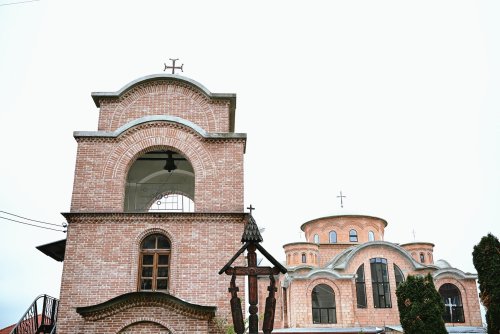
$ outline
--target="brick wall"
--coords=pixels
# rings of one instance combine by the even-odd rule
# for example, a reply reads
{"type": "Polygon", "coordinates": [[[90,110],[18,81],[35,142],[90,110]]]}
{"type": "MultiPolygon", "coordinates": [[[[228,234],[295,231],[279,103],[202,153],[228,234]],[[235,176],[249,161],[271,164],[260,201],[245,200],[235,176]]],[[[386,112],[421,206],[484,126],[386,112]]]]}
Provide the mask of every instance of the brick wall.
{"type": "MultiPolygon", "coordinates": [[[[61,293],[58,333],[73,333],[73,328],[81,328],[84,324],[82,317],[76,313],[75,308],[99,304],[119,295],[137,290],[138,284],[139,247],[143,238],[150,233],[164,233],[171,241],[170,281],[169,294],[193,304],[218,307],[217,316],[226,317],[230,314],[228,289],[230,277],[226,275],[218,275],[218,272],[241,246],[240,240],[244,225],[244,214],[176,214],[162,213],[128,214],[66,214],[69,223],[61,293]]],[[[238,286],[243,286],[243,277],[237,281],[238,286]]]]}

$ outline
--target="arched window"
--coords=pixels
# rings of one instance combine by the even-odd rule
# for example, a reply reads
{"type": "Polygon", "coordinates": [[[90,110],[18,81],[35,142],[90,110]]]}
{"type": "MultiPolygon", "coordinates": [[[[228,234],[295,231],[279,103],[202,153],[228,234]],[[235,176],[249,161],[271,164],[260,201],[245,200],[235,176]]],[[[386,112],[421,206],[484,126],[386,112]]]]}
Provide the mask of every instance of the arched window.
{"type": "Polygon", "coordinates": [[[301,257],[302,263],[306,263],[307,262],[307,258],[305,253],[302,253],[301,257]]]}
{"type": "Polygon", "coordinates": [[[420,261],[421,263],[425,263],[425,256],[423,252],[421,252],[420,255],[420,261]]]}
{"type": "Polygon", "coordinates": [[[316,234],[314,236],[314,243],[319,244],[320,242],[319,236],[320,235],[316,234]]]}
{"type": "Polygon", "coordinates": [[[455,285],[449,283],[445,283],[439,288],[439,292],[442,298],[445,305],[445,311],[443,314],[443,320],[447,323],[461,323],[465,322],[463,308],[460,291],[455,285]]]}
{"type": "Polygon", "coordinates": [[[366,296],[365,281],[364,264],[362,264],[358,269],[356,273],[356,287],[357,307],[360,308],[366,308],[367,306],[366,296]]]}
{"type": "Polygon", "coordinates": [[[337,235],[335,231],[330,231],[329,234],[329,242],[332,243],[337,243],[337,235]]]}
{"type": "Polygon", "coordinates": [[[317,324],[324,323],[330,324],[337,323],[336,316],[336,312],[335,295],[333,289],[329,286],[325,284],[320,284],[313,288],[312,295],[312,307],[313,323],[317,324]]]}
{"type": "Polygon", "coordinates": [[[394,265],[394,271],[396,284],[396,288],[398,288],[400,284],[404,282],[404,275],[400,268],[395,264],[394,265]]]}
{"type": "Polygon", "coordinates": [[[375,239],[374,233],[373,231],[369,231],[368,234],[368,241],[374,241],[375,239]]]}
{"type": "Polygon", "coordinates": [[[358,240],[357,231],[353,229],[352,228],[349,232],[349,238],[350,242],[357,242],[358,240]]]}
{"type": "Polygon", "coordinates": [[[391,308],[391,298],[390,293],[389,278],[387,266],[387,260],[383,258],[370,258],[371,275],[373,295],[374,305],[375,308],[391,308]]]}
{"type": "Polygon", "coordinates": [[[142,241],[140,249],[139,274],[139,284],[138,289],[142,291],[168,291],[168,287],[170,259],[170,241],[163,234],[153,234],[148,236],[142,241]]]}

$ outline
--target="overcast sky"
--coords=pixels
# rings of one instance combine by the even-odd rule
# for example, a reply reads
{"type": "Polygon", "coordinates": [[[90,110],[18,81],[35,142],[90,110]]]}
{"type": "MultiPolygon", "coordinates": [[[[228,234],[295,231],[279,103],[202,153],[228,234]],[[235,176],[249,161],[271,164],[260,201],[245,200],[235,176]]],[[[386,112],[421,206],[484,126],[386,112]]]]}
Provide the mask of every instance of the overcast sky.
{"type": "MultiPolygon", "coordinates": [[[[245,206],[255,205],[254,216],[264,231],[264,247],[280,260],[284,260],[283,244],[300,240],[300,225],[311,219],[338,214],[367,214],[387,219],[385,240],[398,243],[413,242],[413,229],[417,240],[435,243],[434,259],[445,259],[463,271],[474,272],[471,253],[474,245],[489,231],[500,237],[500,95],[500,3],[496,1],[245,1],[68,1],[43,0],[0,7],[0,210],[57,224],[65,222],[60,213],[69,211],[77,146],[72,134],[75,130],[97,130],[98,111],[89,94],[94,91],[116,91],[134,79],[163,71],[163,64],[170,58],[180,58],[186,76],[206,86],[213,93],[237,93],[236,131],[249,134],[245,159],[245,206]],[[337,197],[341,189],[346,196],[342,210],[337,197]]],[[[0,220],[0,329],[18,320],[38,293],[58,296],[62,265],[36,250],[35,246],[65,238],[64,234],[0,220]]],[[[0,0],[0,5],[16,1],[0,0]]]]}

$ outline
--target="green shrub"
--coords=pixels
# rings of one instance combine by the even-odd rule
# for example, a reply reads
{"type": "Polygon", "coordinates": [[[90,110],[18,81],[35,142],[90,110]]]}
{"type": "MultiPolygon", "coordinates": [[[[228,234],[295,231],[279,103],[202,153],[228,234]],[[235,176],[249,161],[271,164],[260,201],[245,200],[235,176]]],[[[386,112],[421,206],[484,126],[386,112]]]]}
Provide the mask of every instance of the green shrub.
{"type": "Polygon", "coordinates": [[[406,281],[400,284],[396,291],[401,324],[405,334],[448,334],[442,316],[444,309],[444,304],[439,294],[434,285],[432,275],[428,274],[424,277],[413,276],[409,275],[406,281]]]}
{"type": "Polygon", "coordinates": [[[500,333],[500,241],[491,233],[482,238],[480,242],[474,247],[473,254],[473,262],[478,274],[478,279],[480,291],[480,298],[487,311],[486,318],[489,334],[496,334],[500,333]]]}

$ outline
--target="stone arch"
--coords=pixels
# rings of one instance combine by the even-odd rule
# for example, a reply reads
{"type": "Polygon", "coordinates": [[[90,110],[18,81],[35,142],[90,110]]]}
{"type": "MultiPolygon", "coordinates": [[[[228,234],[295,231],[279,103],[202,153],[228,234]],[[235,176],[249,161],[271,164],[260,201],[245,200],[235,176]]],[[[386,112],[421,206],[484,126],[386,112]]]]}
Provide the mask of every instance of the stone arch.
{"type": "MultiPolygon", "coordinates": [[[[306,288],[306,297],[305,295],[306,301],[306,323],[313,324],[312,313],[312,292],[315,286],[322,284],[328,285],[334,292],[336,305],[342,305],[340,298],[340,288],[336,285],[334,281],[324,278],[318,278],[310,281],[306,288]]],[[[337,324],[343,323],[341,308],[337,306],[336,311],[337,324]]]]}
{"type": "MultiPolygon", "coordinates": [[[[141,317],[126,321],[122,324],[120,326],[120,330],[118,330],[117,334],[128,334],[127,329],[136,325],[141,324],[147,323],[155,325],[161,329],[165,329],[165,334],[177,334],[177,331],[173,330],[171,326],[167,324],[163,321],[159,319],[154,319],[146,317],[141,317]]],[[[131,333],[135,333],[135,331],[133,332],[129,332],[131,333]]],[[[159,333],[163,334],[162,332],[159,333]]]]}

